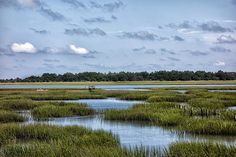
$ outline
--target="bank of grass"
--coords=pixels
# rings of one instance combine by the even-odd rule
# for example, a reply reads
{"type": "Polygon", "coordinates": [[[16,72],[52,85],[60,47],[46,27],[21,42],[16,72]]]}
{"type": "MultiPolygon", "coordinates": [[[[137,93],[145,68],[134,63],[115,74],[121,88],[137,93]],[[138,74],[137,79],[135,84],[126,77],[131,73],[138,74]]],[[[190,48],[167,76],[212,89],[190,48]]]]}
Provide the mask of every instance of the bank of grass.
{"type": "Polygon", "coordinates": [[[14,100],[7,100],[9,99],[0,101],[0,109],[13,110],[29,110],[44,104],[47,102],[35,102],[29,99],[21,99],[17,100],[13,99],[14,100]]]}
{"type": "Polygon", "coordinates": [[[25,121],[24,117],[21,116],[16,113],[11,111],[1,110],[0,111],[0,126],[2,122],[3,123],[17,122],[21,122],[25,121]]]}
{"type": "Polygon", "coordinates": [[[133,108],[126,110],[113,110],[105,111],[104,114],[104,118],[108,120],[114,120],[133,121],[146,121],[155,124],[163,126],[176,126],[183,122],[185,118],[183,112],[183,110],[176,108],[172,108],[179,105],[176,103],[162,102],[162,103],[142,104],[135,105],[133,108]]]}
{"type": "Polygon", "coordinates": [[[218,100],[220,99],[206,98],[194,98],[196,99],[192,99],[188,101],[188,104],[193,107],[201,108],[216,109],[221,109],[225,108],[225,106],[223,102],[224,101],[218,100]]]}
{"type": "Polygon", "coordinates": [[[105,119],[109,120],[132,121],[144,121],[155,125],[166,126],[170,126],[174,127],[179,131],[191,133],[196,134],[223,135],[236,135],[236,126],[235,117],[236,111],[229,111],[225,109],[219,109],[192,107],[184,107],[177,103],[165,102],[157,102],[153,103],[140,104],[136,105],[129,109],[125,110],[113,110],[105,111],[104,114],[105,119]]]}
{"type": "Polygon", "coordinates": [[[44,157],[45,155],[48,157],[62,156],[79,157],[120,157],[128,157],[141,156],[145,157],[152,156],[160,156],[160,149],[143,149],[145,148],[132,149],[122,148],[117,137],[108,132],[100,131],[94,131],[80,127],[76,126],[61,127],[57,126],[43,125],[23,125],[10,124],[6,125],[0,125],[0,156],[7,157],[9,156],[14,157],[44,157]]]}
{"type": "Polygon", "coordinates": [[[39,107],[36,108],[32,110],[32,115],[33,113],[34,118],[39,119],[44,119],[56,117],[60,117],[77,116],[82,116],[91,115],[95,113],[95,112],[93,109],[89,108],[84,104],[72,103],[63,103],[63,105],[56,105],[50,104],[52,105],[46,105],[39,107]]]}
{"type": "Polygon", "coordinates": [[[218,119],[207,118],[201,119],[193,118],[189,118],[188,120],[187,118],[183,124],[179,126],[179,129],[185,132],[199,134],[220,135],[236,135],[236,123],[235,121],[231,121],[218,119]]]}
{"type": "MultiPolygon", "coordinates": [[[[0,126],[0,146],[2,146],[8,144],[13,144],[30,141],[37,140],[41,142],[49,142],[53,140],[65,139],[71,137],[71,139],[78,137],[82,137],[85,136],[85,140],[86,140],[86,136],[88,136],[87,140],[92,140],[93,136],[97,137],[101,137],[101,139],[96,141],[97,140],[93,140],[97,143],[102,144],[109,146],[115,146],[119,144],[119,142],[111,133],[107,133],[103,131],[94,131],[80,127],[74,126],[63,127],[57,126],[43,125],[39,124],[31,125],[25,125],[9,124],[5,124],[0,126]]],[[[82,139],[81,142],[83,141],[82,139]]]]}
{"type": "Polygon", "coordinates": [[[0,101],[0,109],[9,110],[13,110],[11,111],[18,110],[31,110],[37,107],[46,106],[46,105],[50,105],[63,106],[68,104],[66,103],[61,102],[45,101],[34,101],[30,99],[21,99],[17,100],[13,99],[14,100],[7,100],[9,99],[0,101]]]}
{"type": "Polygon", "coordinates": [[[103,99],[107,97],[100,95],[96,95],[89,93],[85,92],[87,93],[72,93],[64,92],[56,93],[50,92],[52,93],[34,94],[33,96],[33,94],[29,96],[26,97],[33,100],[69,100],[86,99],[103,99]]]}
{"type": "Polygon", "coordinates": [[[107,97],[104,95],[100,95],[96,92],[101,90],[97,89],[92,92],[87,91],[89,90],[79,89],[49,89],[41,91],[37,91],[36,89],[13,89],[14,90],[6,89],[1,89],[0,96],[0,100],[17,100],[21,99],[40,100],[67,100],[86,99],[103,99],[107,97]]]}
{"type": "MultiPolygon", "coordinates": [[[[113,91],[99,90],[95,92],[99,95],[102,95],[108,97],[115,97],[124,100],[147,100],[151,97],[160,96],[160,97],[162,96],[163,97],[168,95],[169,96],[182,96],[182,94],[175,93],[174,91],[170,91],[161,89],[155,89],[157,90],[143,91],[113,91]]],[[[184,95],[183,97],[185,97],[184,95]]]]}
{"type": "Polygon", "coordinates": [[[3,156],[4,157],[9,157],[7,156],[16,157],[44,157],[46,153],[48,157],[58,157],[56,156],[65,157],[162,157],[165,155],[160,149],[156,148],[151,149],[147,148],[142,148],[144,147],[134,149],[130,149],[113,146],[111,146],[93,145],[76,147],[77,145],[72,144],[72,141],[64,140],[58,140],[60,141],[49,142],[51,143],[34,142],[23,145],[18,144],[14,145],[9,145],[3,148],[2,152],[3,156]]]}
{"type": "Polygon", "coordinates": [[[175,143],[170,145],[169,149],[168,156],[173,157],[236,157],[236,149],[235,145],[231,145],[229,146],[222,144],[203,143],[191,142],[178,142],[180,143],[175,143]]]}
{"type": "Polygon", "coordinates": [[[112,91],[100,90],[101,91],[97,91],[97,94],[106,96],[107,97],[114,97],[124,100],[144,100],[148,99],[151,95],[157,94],[152,92],[147,91],[143,92],[144,91],[115,91],[117,90],[112,91]]]}
{"type": "Polygon", "coordinates": [[[225,120],[229,120],[236,121],[236,110],[225,110],[220,113],[220,118],[225,120]]]}
{"type": "Polygon", "coordinates": [[[167,148],[161,151],[159,148],[150,148],[138,147],[131,149],[121,147],[120,143],[116,136],[115,136],[110,133],[102,131],[94,131],[77,126],[70,126],[64,127],[45,125],[26,125],[8,124],[0,125],[0,156],[5,157],[45,157],[43,156],[51,157],[60,156],[64,157],[68,156],[73,157],[139,157],[184,157],[209,157],[207,156],[216,157],[234,157],[236,153],[236,147],[233,145],[215,144],[211,143],[193,142],[182,142],[172,143],[169,148],[167,148]]]}
{"type": "Polygon", "coordinates": [[[194,98],[189,100],[188,103],[190,106],[195,107],[201,108],[216,109],[222,109],[227,107],[234,106],[236,105],[236,95],[232,96],[223,95],[218,97],[202,98],[194,98]]]}
{"type": "Polygon", "coordinates": [[[171,94],[164,96],[160,95],[154,96],[149,97],[147,101],[150,102],[187,102],[190,98],[190,96],[185,94],[186,95],[182,94],[171,94]]]}

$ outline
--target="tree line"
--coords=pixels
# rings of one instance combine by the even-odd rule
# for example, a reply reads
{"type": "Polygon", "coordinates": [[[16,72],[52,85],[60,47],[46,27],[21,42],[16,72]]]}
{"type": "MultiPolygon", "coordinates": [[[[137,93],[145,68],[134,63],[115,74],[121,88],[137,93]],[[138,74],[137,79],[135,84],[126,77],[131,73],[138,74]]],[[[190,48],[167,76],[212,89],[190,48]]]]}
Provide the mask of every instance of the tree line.
{"type": "Polygon", "coordinates": [[[6,79],[4,79],[0,80],[0,82],[57,82],[64,81],[62,82],[91,81],[150,81],[154,80],[169,81],[175,81],[180,80],[184,81],[191,80],[236,80],[236,72],[225,72],[221,71],[215,72],[195,71],[197,72],[191,71],[176,71],[172,70],[174,71],[166,71],[144,72],[111,72],[107,73],[93,72],[70,73],[59,74],[51,73],[45,73],[40,76],[32,76],[24,78],[6,79]]]}

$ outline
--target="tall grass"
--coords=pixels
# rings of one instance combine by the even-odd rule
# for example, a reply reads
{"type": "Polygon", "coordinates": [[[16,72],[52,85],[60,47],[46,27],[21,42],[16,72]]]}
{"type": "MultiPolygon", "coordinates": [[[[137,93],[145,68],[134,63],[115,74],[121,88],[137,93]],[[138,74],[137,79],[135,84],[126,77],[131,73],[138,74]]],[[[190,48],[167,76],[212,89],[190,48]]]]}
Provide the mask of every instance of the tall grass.
{"type": "Polygon", "coordinates": [[[178,142],[180,143],[175,143],[170,145],[168,153],[168,156],[173,157],[235,157],[236,155],[236,147],[232,145],[231,146],[227,146],[222,144],[202,143],[190,142],[178,142]]]}
{"type": "Polygon", "coordinates": [[[21,116],[16,113],[10,111],[0,110],[0,124],[2,123],[17,122],[23,122],[25,120],[24,117],[21,116]]]}
{"type": "Polygon", "coordinates": [[[161,96],[155,96],[149,97],[148,102],[186,102],[191,98],[187,95],[179,94],[171,94],[173,95],[161,96]]]}
{"type": "Polygon", "coordinates": [[[133,121],[145,121],[156,124],[166,126],[175,126],[183,122],[185,118],[182,110],[177,108],[173,108],[178,105],[175,103],[163,102],[161,103],[141,104],[136,105],[132,108],[127,110],[113,110],[105,111],[104,114],[104,118],[108,120],[114,120],[133,121]]]}
{"type": "Polygon", "coordinates": [[[92,137],[95,136],[101,137],[101,139],[96,141],[95,139],[94,142],[99,142],[99,144],[105,144],[113,146],[115,146],[120,143],[119,142],[111,133],[107,133],[103,131],[94,131],[80,127],[74,126],[63,127],[46,125],[23,125],[9,124],[7,125],[1,125],[0,128],[0,146],[11,143],[12,144],[17,143],[20,141],[29,141],[36,140],[41,141],[48,142],[52,140],[65,139],[71,137],[70,141],[71,140],[76,137],[84,137],[85,139],[92,140],[92,137]]]}
{"type": "Polygon", "coordinates": [[[225,120],[231,120],[236,121],[236,110],[226,110],[220,113],[220,117],[225,120]]]}
{"type": "Polygon", "coordinates": [[[132,157],[138,156],[148,157],[150,156],[157,157],[161,155],[160,149],[152,149],[140,148],[132,149],[124,148],[120,147],[119,141],[116,136],[106,132],[102,131],[94,131],[76,126],[67,127],[63,127],[44,125],[34,125],[22,126],[16,125],[10,124],[12,125],[6,125],[0,126],[0,155],[4,157],[44,157],[45,155],[48,157],[62,156],[67,157],[67,156],[74,157],[132,157]]]}
{"type": "Polygon", "coordinates": [[[72,92],[65,90],[61,90],[55,91],[54,90],[50,91],[41,93],[30,93],[32,94],[25,96],[28,98],[34,100],[69,100],[86,99],[101,99],[105,98],[105,96],[96,94],[95,92],[72,92]]]}
{"type": "Polygon", "coordinates": [[[194,116],[197,117],[209,117],[216,116],[218,117],[223,110],[224,109],[211,109],[207,108],[191,107],[185,107],[183,108],[184,110],[185,115],[192,117],[194,116]]]}
{"type": "Polygon", "coordinates": [[[77,145],[71,144],[71,142],[67,143],[68,141],[69,140],[63,141],[65,140],[57,140],[59,141],[54,141],[49,143],[37,142],[32,142],[27,144],[21,145],[23,144],[9,145],[4,147],[2,152],[2,156],[5,157],[11,156],[12,157],[44,157],[46,153],[46,157],[58,157],[56,156],[65,157],[118,157],[161,157],[165,156],[163,152],[160,151],[160,149],[156,148],[151,149],[147,148],[142,148],[144,147],[134,149],[130,149],[113,146],[92,145],[88,146],[83,146],[77,147],[77,145]]]}
{"type": "Polygon", "coordinates": [[[67,103],[67,105],[59,106],[51,105],[47,105],[35,108],[36,109],[33,109],[32,113],[35,119],[36,118],[41,119],[45,119],[53,117],[57,117],[74,116],[82,116],[94,114],[95,112],[94,110],[87,107],[86,105],[82,104],[73,104],[67,103]]]}
{"type": "Polygon", "coordinates": [[[194,98],[196,99],[192,99],[188,101],[188,104],[193,107],[203,108],[216,109],[221,109],[225,107],[224,103],[220,100],[213,98],[194,98]]]}
{"type": "Polygon", "coordinates": [[[39,106],[40,105],[42,104],[38,103],[37,103],[31,100],[27,99],[20,99],[18,100],[4,100],[0,102],[0,109],[15,110],[29,110],[39,106]]]}
{"type": "Polygon", "coordinates": [[[236,123],[233,121],[229,121],[218,119],[207,118],[199,119],[193,118],[189,118],[183,124],[179,126],[180,130],[182,130],[186,132],[199,134],[203,134],[220,135],[236,135],[236,123]]]}
{"type": "Polygon", "coordinates": [[[154,96],[158,96],[156,95],[162,96],[169,95],[173,95],[177,94],[171,91],[159,89],[155,89],[157,90],[143,91],[103,91],[101,90],[96,92],[97,94],[104,95],[107,97],[114,97],[124,100],[146,100],[151,97],[154,96]]]}

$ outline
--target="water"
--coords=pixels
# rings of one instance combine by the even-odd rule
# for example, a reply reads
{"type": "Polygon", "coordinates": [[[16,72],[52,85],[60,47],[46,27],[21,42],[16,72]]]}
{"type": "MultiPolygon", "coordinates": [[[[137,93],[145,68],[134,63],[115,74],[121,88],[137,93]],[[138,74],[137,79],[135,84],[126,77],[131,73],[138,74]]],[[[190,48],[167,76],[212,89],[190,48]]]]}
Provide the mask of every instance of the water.
{"type": "Polygon", "coordinates": [[[126,109],[131,107],[135,104],[146,103],[143,101],[131,101],[123,100],[119,100],[115,98],[109,98],[105,99],[88,99],[72,100],[66,100],[62,102],[70,102],[85,103],[90,107],[98,111],[100,110],[115,109],[126,109]]]}
{"type": "MultiPolygon", "coordinates": [[[[81,126],[95,130],[102,129],[111,132],[119,137],[122,146],[129,147],[142,146],[166,148],[170,144],[174,142],[181,141],[210,141],[227,144],[236,144],[236,137],[227,136],[221,137],[223,136],[199,136],[189,135],[183,134],[181,135],[174,131],[169,129],[157,126],[153,126],[146,123],[124,122],[104,120],[103,115],[99,114],[92,116],[74,117],[52,118],[47,121],[34,121],[32,117],[30,112],[26,111],[21,113],[23,115],[28,119],[27,124],[46,123],[46,124],[62,126],[69,126],[74,125],[81,126]]],[[[143,103],[136,101],[126,101],[111,98],[107,99],[90,100],[92,99],[84,100],[72,100],[69,102],[81,102],[88,103],[89,106],[97,110],[104,109],[118,108],[118,109],[131,107],[134,103],[143,103]]]]}
{"type": "Polygon", "coordinates": [[[232,106],[230,107],[226,108],[229,110],[236,110],[236,106],[232,106]]]}
{"type": "Polygon", "coordinates": [[[236,92],[236,90],[207,90],[210,92],[236,92]]]}
{"type": "Polygon", "coordinates": [[[174,142],[179,141],[213,141],[221,143],[235,143],[236,138],[224,137],[216,137],[216,138],[200,136],[180,135],[173,131],[163,128],[155,126],[151,126],[146,124],[139,123],[121,122],[104,120],[100,114],[95,116],[83,117],[71,117],[63,118],[51,119],[46,123],[53,125],[58,125],[65,126],[76,125],[81,126],[95,130],[102,129],[107,131],[111,131],[114,134],[118,136],[122,145],[128,147],[142,146],[155,147],[159,147],[163,148],[174,142]]]}
{"type": "MultiPolygon", "coordinates": [[[[157,85],[151,84],[149,85],[96,85],[95,88],[97,88],[107,90],[124,90],[133,91],[137,91],[142,90],[140,91],[145,91],[149,88],[158,88],[177,87],[219,87],[232,86],[236,86],[236,84],[220,84],[214,85],[216,84],[198,85],[194,84],[194,85],[189,84],[173,85],[163,85],[165,84],[160,85],[156,84],[157,85]]],[[[66,88],[72,88],[76,89],[83,88],[88,88],[88,86],[84,85],[0,85],[0,89],[14,89],[12,88],[21,89],[46,89],[61,88],[59,89],[66,88]]]]}
{"type": "Polygon", "coordinates": [[[171,90],[178,93],[184,94],[190,91],[188,90],[171,90]]]}

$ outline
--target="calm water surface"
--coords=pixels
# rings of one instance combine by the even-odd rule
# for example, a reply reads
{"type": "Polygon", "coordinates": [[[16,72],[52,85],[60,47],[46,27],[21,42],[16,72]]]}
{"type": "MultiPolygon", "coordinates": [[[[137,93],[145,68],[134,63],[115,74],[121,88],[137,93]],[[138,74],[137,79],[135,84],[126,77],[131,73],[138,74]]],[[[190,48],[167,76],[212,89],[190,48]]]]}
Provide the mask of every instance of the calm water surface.
{"type": "Polygon", "coordinates": [[[236,92],[236,90],[207,90],[210,92],[236,92]]]}
{"type": "MultiPolygon", "coordinates": [[[[220,84],[216,85],[212,84],[204,85],[193,85],[190,84],[186,85],[96,85],[95,88],[97,88],[107,90],[129,90],[127,91],[139,90],[144,91],[148,89],[146,88],[158,88],[175,87],[217,87],[232,86],[236,86],[236,84],[220,84]]],[[[88,86],[84,85],[0,85],[0,89],[11,89],[15,88],[20,89],[34,89],[43,88],[41,89],[48,88],[46,89],[53,88],[88,88],[88,86]]]]}
{"type": "MultiPolygon", "coordinates": [[[[144,123],[124,122],[113,121],[105,120],[103,119],[103,115],[100,114],[92,116],[74,117],[52,118],[47,121],[34,121],[29,111],[25,111],[27,112],[20,113],[28,118],[27,124],[44,123],[54,125],[65,126],[69,126],[74,125],[81,126],[95,130],[102,129],[111,132],[119,137],[122,146],[130,147],[141,146],[162,147],[160,148],[168,147],[168,145],[174,142],[181,141],[212,141],[220,143],[231,144],[236,144],[236,137],[207,136],[199,136],[187,135],[183,134],[181,135],[169,129],[156,126],[152,126],[144,123]]],[[[84,100],[72,100],[68,102],[79,102],[88,103],[89,106],[97,110],[101,110],[114,108],[123,109],[128,108],[137,103],[144,103],[137,101],[126,101],[110,98],[108,99],[100,99],[90,100],[92,99],[84,100]]]]}
{"type": "Polygon", "coordinates": [[[115,109],[126,109],[131,107],[135,104],[146,103],[143,101],[133,101],[123,100],[119,100],[115,98],[109,98],[105,99],[88,99],[72,100],[65,100],[62,102],[70,102],[85,103],[90,107],[98,111],[100,110],[115,109]]]}
{"type": "Polygon", "coordinates": [[[232,106],[227,108],[230,110],[236,110],[236,106],[232,106]]]}

